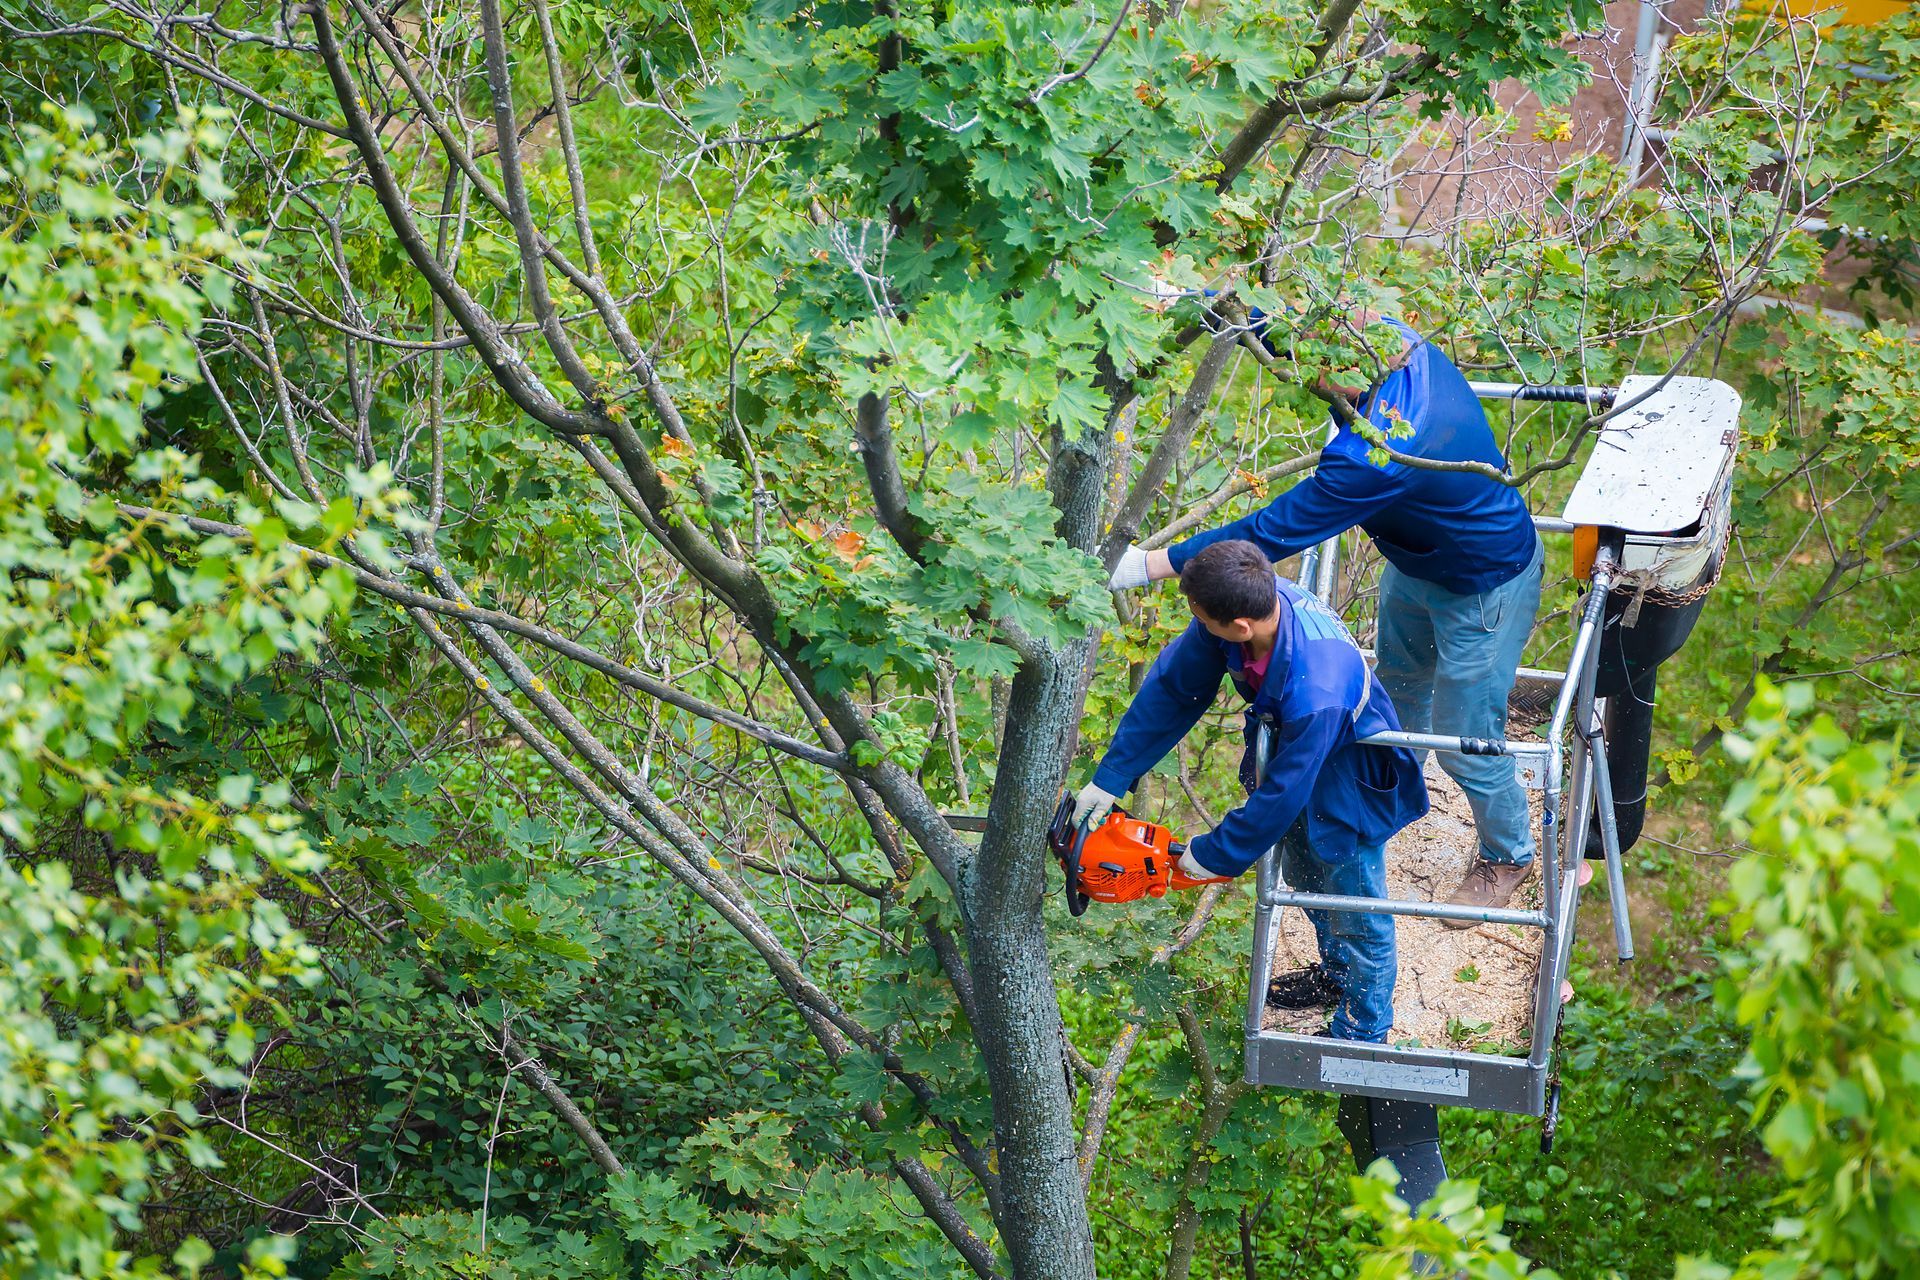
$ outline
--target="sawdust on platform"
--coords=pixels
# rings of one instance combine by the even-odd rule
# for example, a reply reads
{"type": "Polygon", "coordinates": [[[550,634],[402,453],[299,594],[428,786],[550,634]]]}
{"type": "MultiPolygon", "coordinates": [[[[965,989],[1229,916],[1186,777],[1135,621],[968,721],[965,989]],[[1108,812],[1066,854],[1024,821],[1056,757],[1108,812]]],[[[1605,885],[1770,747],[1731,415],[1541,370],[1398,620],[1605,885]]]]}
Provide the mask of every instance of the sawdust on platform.
{"type": "MultiPolygon", "coordinates": [[[[1436,920],[1397,915],[1398,975],[1389,1043],[1521,1055],[1529,1048],[1535,990],[1543,938],[1541,930],[1487,923],[1463,930],[1447,930],[1436,920]]],[[[1387,857],[1388,893],[1395,898],[1429,901],[1448,897],[1462,880],[1478,849],[1471,812],[1463,792],[1430,758],[1425,771],[1432,811],[1388,842],[1387,857]]],[[[1275,976],[1306,966],[1318,957],[1311,927],[1300,909],[1282,909],[1272,971],[1275,976]]],[[[1327,1011],[1266,1009],[1265,1028],[1310,1033],[1325,1027],[1327,1011]]],[[[1537,871],[1516,893],[1512,907],[1537,910],[1542,901],[1537,871]]],[[[1541,804],[1540,792],[1530,792],[1533,828],[1537,835],[1541,804]]]]}

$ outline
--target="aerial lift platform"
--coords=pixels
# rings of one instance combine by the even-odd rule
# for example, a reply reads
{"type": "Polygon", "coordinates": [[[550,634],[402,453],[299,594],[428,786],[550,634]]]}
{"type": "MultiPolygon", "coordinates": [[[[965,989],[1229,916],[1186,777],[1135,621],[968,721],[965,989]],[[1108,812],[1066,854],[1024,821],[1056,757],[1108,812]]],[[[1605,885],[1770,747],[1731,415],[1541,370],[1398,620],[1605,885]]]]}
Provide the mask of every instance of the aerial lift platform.
{"type": "MultiPolygon", "coordinates": [[[[1616,952],[1623,962],[1634,955],[1622,854],[1638,836],[1644,809],[1655,672],[1686,640],[1727,553],[1740,397],[1715,379],[1628,377],[1618,388],[1473,384],[1482,400],[1560,401],[1608,412],[1578,483],[1559,517],[1535,516],[1543,535],[1573,539],[1576,575],[1588,582],[1563,670],[1522,669],[1518,693],[1551,696],[1551,714],[1537,734],[1490,740],[1405,732],[1378,734],[1365,742],[1432,752],[1511,756],[1534,801],[1540,829],[1536,905],[1484,910],[1410,897],[1355,898],[1299,892],[1285,884],[1273,851],[1257,865],[1257,896],[1245,1030],[1245,1079],[1251,1084],[1348,1094],[1341,1119],[1363,1167],[1376,1153],[1407,1161],[1409,1143],[1438,1147],[1431,1106],[1448,1105],[1542,1117],[1544,1147],[1550,1145],[1559,1102],[1554,1055],[1587,859],[1603,865],[1616,952]],[[1512,1021],[1526,1028],[1524,1053],[1390,1040],[1386,1045],[1336,1040],[1277,1025],[1264,997],[1286,944],[1282,916],[1286,907],[1388,912],[1414,921],[1467,920],[1537,940],[1535,971],[1512,1021]]],[[[1305,554],[1299,580],[1330,604],[1338,567],[1338,537],[1305,554]]],[[[1424,1181],[1403,1164],[1404,1197],[1418,1204],[1424,1181]]],[[[1256,763],[1264,763],[1267,734],[1256,739],[1256,763]]],[[[1485,945],[1487,929],[1461,935],[1485,945]]]]}

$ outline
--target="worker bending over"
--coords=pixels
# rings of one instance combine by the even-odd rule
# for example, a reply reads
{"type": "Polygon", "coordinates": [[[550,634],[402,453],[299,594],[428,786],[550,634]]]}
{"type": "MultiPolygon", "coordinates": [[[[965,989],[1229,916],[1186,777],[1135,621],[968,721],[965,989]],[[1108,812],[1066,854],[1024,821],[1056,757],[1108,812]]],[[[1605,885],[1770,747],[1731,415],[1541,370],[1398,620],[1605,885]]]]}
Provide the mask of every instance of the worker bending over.
{"type": "MultiPolygon", "coordinates": [[[[1216,541],[1185,560],[1179,582],[1195,618],[1155,659],[1092,779],[1077,795],[1073,821],[1090,828],[1187,734],[1209,708],[1225,675],[1248,704],[1241,776],[1250,793],[1246,802],[1188,845],[1179,866],[1191,878],[1205,880],[1239,876],[1278,842],[1287,885],[1306,892],[1385,898],[1384,844],[1391,835],[1427,812],[1427,796],[1416,754],[1403,749],[1357,745],[1357,739],[1399,727],[1391,704],[1340,621],[1317,598],[1278,577],[1261,549],[1246,540],[1216,541]],[[1269,725],[1276,732],[1262,781],[1253,784],[1253,736],[1269,725]]],[[[1268,1003],[1295,1008],[1334,1006],[1329,1033],[1336,1038],[1383,1042],[1391,1026],[1396,963],[1394,923],[1390,914],[1308,910],[1322,959],[1318,966],[1275,980],[1268,1003]]]]}
{"type": "MultiPolygon", "coordinates": [[[[1277,563],[1356,525],[1367,531],[1388,563],[1380,580],[1376,645],[1378,673],[1408,731],[1504,739],[1507,701],[1540,601],[1543,549],[1518,490],[1486,475],[1368,460],[1374,446],[1347,423],[1337,423],[1312,475],[1245,518],[1149,553],[1130,546],[1114,569],[1110,585],[1117,592],[1180,573],[1202,550],[1228,539],[1249,539],[1277,563]]],[[[1443,462],[1477,461],[1505,471],[1507,464],[1470,384],[1439,348],[1399,322],[1389,320],[1407,346],[1372,392],[1358,397],[1358,406],[1399,454],[1443,462]]],[[[1527,877],[1535,852],[1527,800],[1511,757],[1442,753],[1439,761],[1465,793],[1475,818],[1480,854],[1449,902],[1479,908],[1504,907],[1527,877]]],[[[1442,922],[1452,929],[1472,926],[1463,920],[1442,922]]]]}

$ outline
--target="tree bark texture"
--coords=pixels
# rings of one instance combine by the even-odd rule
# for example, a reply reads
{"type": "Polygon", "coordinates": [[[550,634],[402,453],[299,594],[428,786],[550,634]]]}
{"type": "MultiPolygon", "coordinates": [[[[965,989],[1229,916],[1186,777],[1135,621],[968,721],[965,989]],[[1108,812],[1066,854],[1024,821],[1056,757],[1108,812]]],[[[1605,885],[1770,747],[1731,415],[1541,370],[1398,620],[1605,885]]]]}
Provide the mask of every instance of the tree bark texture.
{"type": "Polygon", "coordinates": [[[992,1097],[1002,1201],[998,1225],[1016,1277],[1034,1280],[1090,1280],[1096,1273],[1089,1220],[1079,1175],[1077,1135],[1072,1122],[1074,1095],[1066,1067],[1066,1049],[1042,911],[1047,882],[1044,833],[1051,816],[1064,761],[1060,754],[1066,723],[1076,703],[1076,676],[1087,642],[1072,645],[1052,664],[1027,664],[1016,677],[986,836],[965,888],[968,904],[969,948],[977,1014],[975,1037],[985,1062],[992,1097]]]}

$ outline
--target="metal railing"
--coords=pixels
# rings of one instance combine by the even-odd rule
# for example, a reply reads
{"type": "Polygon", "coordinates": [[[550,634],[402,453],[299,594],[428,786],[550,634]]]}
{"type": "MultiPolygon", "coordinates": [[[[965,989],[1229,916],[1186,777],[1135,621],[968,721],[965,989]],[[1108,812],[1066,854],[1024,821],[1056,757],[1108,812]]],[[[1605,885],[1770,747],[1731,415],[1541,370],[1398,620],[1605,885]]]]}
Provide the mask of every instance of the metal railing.
{"type": "MultiPolygon", "coordinates": [[[[1588,731],[1574,734],[1575,774],[1584,783],[1589,762],[1599,760],[1598,771],[1604,776],[1604,753],[1592,752],[1591,742],[1599,733],[1593,721],[1596,636],[1615,568],[1610,548],[1596,556],[1593,586],[1565,673],[1540,672],[1558,678],[1562,686],[1544,742],[1400,731],[1381,732],[1360,740],[1361,744],[1482,756],[1540,757],[1547,780],[1540,847],[1544,884],[1555,885],[1560,861],[1555,835],[1566,750],[1562,743],[1570,717],[1577,708],[1588,731]]],[[[1553,922],[1549,912],[1464,907],[1448,903],[1307,893],[1288,889],[1276,869],[1269,871],[1259,897],[1266,905],[1348,911],[1369,911],[1426,918],[1513,924],[1547,929],[1553,922]]],[[[1324,600],[1331,585],[1337,551],[1337,538],[1315,548],[1303,558],[1301,580],[1313,579],[1313,592],[1324,600]]],[[[1610,882],[1617,857],[1617,838],[1609,840],[1610,790],[1603,777],[1599,787],[1609,792],[1602,819],[1603,847],[1609,848],[1610,882]]],[[[1256,736],[1256,773],[1263,773],[1270,731],[1263,727],[1256,736]]],[[[1592,796],[1577,789],[1578,804],[1590,804],[1592,796]]],[[[1262,865],[1275,861],[1270,851],[1262,865]]]]}
{"type": "MultiPolygon", "coordinates": [[[[1540,909],[1476,908],[1443,902],[1302,892],[1285,884],[1276,847],[1263,856],[1256,868],[1256,925],[1247,1012],[1249,1081],[1428,1099],[1540,1114],[1546,1105],[1548,1068],[1561,1008],[1560,988],[1570,963],[1577,903],[1589,824],[1598,816],[1616,949],[1623,962],[1634,954],[1621,855],[1600,728],[1604,704],[1594,695],[1607,599],[1619,570],[1617,546],[1601,545],[1564,670],[1521,668],[1518,677],[1558,686],[1550,719],[1540,741],[1397,731],[1370,735],[1361,744],[1481,756],[1498,755],[1538,768],[1542,801],[1539,848],[1543,894],[1540,909]],[[1531,1046],[1525,1061],[1460,1050],[1391,1047],[1265,1030],[1265,986],[1272,965],[1277,910],[1287,907],[1513,925],[1543,932],[1541,956],[1534,993],[1531,1046]]],[[[1331,606],[1340,546],[1336,536],[1303,554],[1298,581],[1331,606]]],[[[1475,390],[1487,398],[1568,400],[1596,405],[1612,403],[1613,388],[1500,388],[1476,383],[1475,390]]],[[[1256,777],[1264,777],[1272,729],[1261,725],[1254,739],[1256,777]]],[[[1542,534],[1565,534],[1574,527],[1562,519],[1534,517],[1542,534]]]]}

